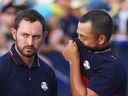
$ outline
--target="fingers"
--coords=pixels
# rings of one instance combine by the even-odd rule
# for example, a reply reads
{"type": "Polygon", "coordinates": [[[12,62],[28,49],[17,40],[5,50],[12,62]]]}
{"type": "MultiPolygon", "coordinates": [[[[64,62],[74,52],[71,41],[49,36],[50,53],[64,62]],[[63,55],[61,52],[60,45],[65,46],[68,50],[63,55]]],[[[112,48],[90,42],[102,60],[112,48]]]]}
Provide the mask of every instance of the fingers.
{"type": "Polygon", "coordinates": [[[69,44],[75,44],[76,46],[76,42],[72,41],[74,40],[69,40],[69,44]]]}
{"type": "Polygon", "coordinates": [[[69,40],[69,42],[63,51],[63,55],[65,58],[66,60],[67,55],[70,51],[72,48],[73,44],[73,40],[69,40]]]}
{"type": "Polygon", "coordinates": [[[66,46],[64,50],[63,51],[63,55],[66,61],[67,60],[69,62],[75,61],[74,60],[75,57],[77,59],[75,59],[76,61],[79,57],[79,53],[77,45],[73,40],[69,40],[69,42],[67,46],[67,48],[66,46]]]}

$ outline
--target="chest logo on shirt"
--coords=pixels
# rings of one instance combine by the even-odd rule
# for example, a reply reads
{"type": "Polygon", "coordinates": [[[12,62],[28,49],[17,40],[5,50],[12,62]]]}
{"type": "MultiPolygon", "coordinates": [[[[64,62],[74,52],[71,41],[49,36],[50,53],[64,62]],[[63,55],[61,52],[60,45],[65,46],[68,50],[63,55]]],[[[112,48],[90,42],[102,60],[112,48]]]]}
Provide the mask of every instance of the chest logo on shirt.
{"type": "Polygon", "coordinates": [[[90,69],[90,64],[88,60],[84,60],[83,65],[85,69],[90,69]]]}
{"type": "Polygon", "coordinates": [[[48,90],[48,84],[47,83],[43,81],[42,83],[41,81],[41,87],[44,91],[48,90]]]}

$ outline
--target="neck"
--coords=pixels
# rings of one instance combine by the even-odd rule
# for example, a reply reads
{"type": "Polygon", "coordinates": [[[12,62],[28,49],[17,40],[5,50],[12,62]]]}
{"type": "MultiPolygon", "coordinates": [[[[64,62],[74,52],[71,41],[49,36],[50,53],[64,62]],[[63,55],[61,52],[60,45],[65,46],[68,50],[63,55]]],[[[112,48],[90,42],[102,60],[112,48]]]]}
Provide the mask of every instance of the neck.
{"type": "Polygon", "coordinates": [[[15,48],[18,54],[25,64],[26,65],[30,68],[32,65],[33,64],[35,55],[31,57],[27,57],[21,54],[15,44],[15,48]]]}

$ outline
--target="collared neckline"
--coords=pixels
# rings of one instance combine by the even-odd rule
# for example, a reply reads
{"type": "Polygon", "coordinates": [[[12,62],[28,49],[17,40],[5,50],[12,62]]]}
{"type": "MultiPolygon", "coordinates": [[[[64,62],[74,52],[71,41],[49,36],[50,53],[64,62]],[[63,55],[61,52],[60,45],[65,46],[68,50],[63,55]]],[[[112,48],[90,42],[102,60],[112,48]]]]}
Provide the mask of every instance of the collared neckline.
{"type": "Polygon", "coordinates": [[[87,49],[88,51],[88,52],[101,53],[111,52],[111,45],[109,44],[106,46],[102,48],[90,48],[86,46],[77,38],[73,41],[75,41],[78,47],[82,47],[87,49]]]}
{"type": "MultiPolygon", "coordinates": [[[[10,51],[9,52],[10,55],[15,64],[19,66],[28,66],[26,65],[25,65],[24,61],[23,61],[17,52],[15,48],[15,44],[13,44],[10,51]]],[[[32,68],[40,67],[39,58],[36,53],[34,60],[34,61],[31,67],[32,68]]]]}

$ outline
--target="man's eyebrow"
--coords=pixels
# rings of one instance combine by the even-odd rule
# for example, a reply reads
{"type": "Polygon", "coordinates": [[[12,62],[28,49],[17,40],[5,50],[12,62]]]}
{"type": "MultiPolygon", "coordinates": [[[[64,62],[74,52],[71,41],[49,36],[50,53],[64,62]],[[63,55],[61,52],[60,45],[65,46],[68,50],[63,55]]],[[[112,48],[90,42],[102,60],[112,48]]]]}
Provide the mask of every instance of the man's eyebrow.
{"type": "Polygon", "coordinates": [[[25,35],[23,34],[27,35],[31,35],[25,32],[21,32],[21,34],[25,35]]]}

